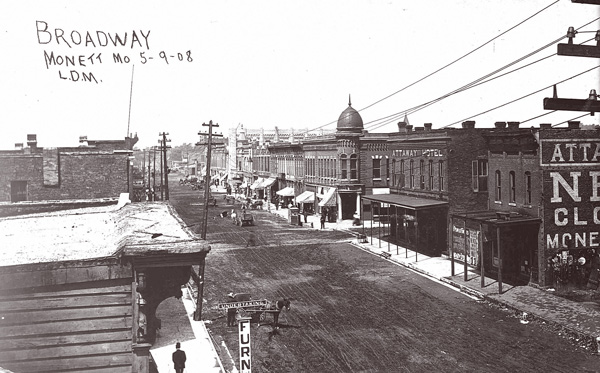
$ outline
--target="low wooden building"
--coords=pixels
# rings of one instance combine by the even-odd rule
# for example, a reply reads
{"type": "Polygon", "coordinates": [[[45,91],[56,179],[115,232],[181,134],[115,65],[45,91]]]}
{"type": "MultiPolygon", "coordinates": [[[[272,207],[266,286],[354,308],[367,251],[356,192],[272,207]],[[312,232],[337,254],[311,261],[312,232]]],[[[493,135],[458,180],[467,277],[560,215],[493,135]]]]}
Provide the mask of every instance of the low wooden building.
{"type": "Polygon", "coordinates": [[[103,206],[35,214],[0,219],[0,349],[0,367],[16,372],[149,372],[149,351],[161,322],[155,316],[156,307],[167,297],[181,297],[181,286],[189,280],[193,265],[202,265],[210,248],[189,231],[168,202],[103,206]]]}

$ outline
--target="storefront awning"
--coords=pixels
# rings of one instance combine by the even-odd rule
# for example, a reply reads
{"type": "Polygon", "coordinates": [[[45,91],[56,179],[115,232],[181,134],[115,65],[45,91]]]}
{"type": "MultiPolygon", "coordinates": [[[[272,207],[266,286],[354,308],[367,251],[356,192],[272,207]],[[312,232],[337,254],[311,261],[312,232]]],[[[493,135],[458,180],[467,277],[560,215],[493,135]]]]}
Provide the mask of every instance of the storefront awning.
{"type": "Polygon", "coordinates": [[[240,188],[246,188],[248,187],[248,183],[247,182],[243,182],[240,186],[240,188]]]}
{"type": "Polygon", "coordinates": [[[225,174],[221,176],[220,179],[221,182],[226,179],[228,178],[228,174],[225,174]]]}
{"type": "Polygon", "coordinates": [[[390,194],[383,194],[379,195],[366,195],[361,197],[366,200],[394,205],[409,209],[416,210],[441,207],[447,206],[448,202],[423,198],[408,196],[404,195],[390,194]]]}
{"type": "Polygon", "coordinates": [[[290,187],[287,187],[283,189],[276,192],[276,194],[285,197],[293,197],[294,195],[294,188],[290,187]]]}
{"type": "Polygon", "coordinates": [[[258,179],[254,181],[252,185],[251,184],[250,189],[254,190],[255,189],[264,181],[264,178],[258,178],[258,179]]]}
{"type": "Polygon", "coordinates": [[[220,179],[219,178],[219,174],[216,174],[212,176],[211,179],[212,180],[220,179]]]}
{"type": "Polygon", "coordinates": [[[263,183],[260,186],[260,188],[265,188],[270,187],[275,183],[276,179],[274,178],[267,178],[269,179],[265,179],[263,183]]]}
{"type": "Polygon", "coordinates": [[[315,199],[315,193],[310,191],[305,191],[296,197],[296,203],[314,203],[315,199]]]}
{"type": "Polygon", "coordinates": [[[336,188],[330,188],[324,195],[322,199],[319,203],[319,206],[323,207],[324,206],[336,206],[336,197],[335,199],[336,192],[336,188]]]}

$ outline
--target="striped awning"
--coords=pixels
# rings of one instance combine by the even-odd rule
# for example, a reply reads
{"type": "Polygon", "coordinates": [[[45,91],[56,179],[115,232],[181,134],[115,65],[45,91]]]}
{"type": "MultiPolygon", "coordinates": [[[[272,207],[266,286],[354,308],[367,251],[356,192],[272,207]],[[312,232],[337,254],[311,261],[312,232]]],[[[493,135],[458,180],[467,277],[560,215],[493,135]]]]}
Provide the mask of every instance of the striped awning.
{"type": "Polygon", "coordinates": [[[305,191],[296,197],[296,203],[314,203],[315,199],[315,193],[310,191],[305,191]]]}
{"type": "Polygon", "coordinates": [[[319,203],[319,206],[323,207],[324,206],[336,206],[336,197],[335,199],[336,193],[336,188],[330,188],[324,195],[322,199],[319,203]]]}
{"type": "Polygon", "coordinates": [[[260,188],[265,188],[270,187],[275,183],[276,179],[274,178],[267,178],[269,179],[265,179],[263,183],[260,186],[260,188]]]}
{"type": "Polygon", "coordinates": [[[264,181],[264,178],[258,178],[258,179],[254,181],[252,185],[251,184],[250,189],[254,190],[255,189],[264,181]]]}
{"type": "Polygon", "coordinates": [[[276,194],[285,197],[293,197],[295,193],[294,192],[294,188],[290,187],[287,187],[283,189],[276,192],[276,194]]]}

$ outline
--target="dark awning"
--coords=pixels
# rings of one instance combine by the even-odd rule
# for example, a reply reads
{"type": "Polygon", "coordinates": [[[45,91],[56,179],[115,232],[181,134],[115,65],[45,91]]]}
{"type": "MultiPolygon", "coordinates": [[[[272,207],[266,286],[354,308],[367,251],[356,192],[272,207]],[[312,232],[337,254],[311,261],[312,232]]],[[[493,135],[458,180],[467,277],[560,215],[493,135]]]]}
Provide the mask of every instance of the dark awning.
{"type": "Polygon", "coordinates": [[[448,202],[436,200],[415,197],[403,195],[391,194],[382,194],[380,195],[368,195],[362,196],[363,199],[392,205],[400,206],[404,208],[416,210],[444,207],[448,205],[448,202]]]}
{"type": "Polygon", "coordinates": [[[485,210],[487,211],[477,211],[451,214],[455,218],[476,221],[486,224],[499,225],[510,225],[539,224],[541,223],[541,219],[537,217],[521,214],[516,212],[502,212],[485,210]]]}

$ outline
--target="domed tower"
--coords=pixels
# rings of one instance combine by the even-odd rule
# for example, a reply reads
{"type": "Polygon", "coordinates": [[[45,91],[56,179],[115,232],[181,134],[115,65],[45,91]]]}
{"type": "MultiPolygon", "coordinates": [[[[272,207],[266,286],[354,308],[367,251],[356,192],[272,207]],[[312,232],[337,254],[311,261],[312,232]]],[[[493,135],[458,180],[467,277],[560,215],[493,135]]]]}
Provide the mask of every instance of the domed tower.
{"type": "Polygon", "coordinates": [[[362,134],[363,128],[363,122],[362,118],[358,112],[351,106],[351,100],[349,95],[349,101],[348,106],[341,114],[338,119],[337,124],[337,135],[352,134],[362,134]]]}
{"type": "Polygon", "coordinates": [[[351,105],[350,95],[348,106],[340,115],[337,124],[337,130],[335,135],[337,148],[337,170],[338,206],[338,219],[352,219],[354,215],[358,212],[360,204],[360,195],[363,191],[364,186],[361,182],[360,151],[360,137],[362,137],[364,132],[363,121],[359,113],[351,105]]]}

